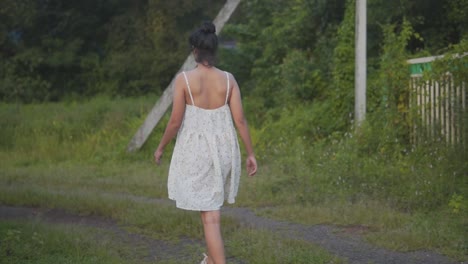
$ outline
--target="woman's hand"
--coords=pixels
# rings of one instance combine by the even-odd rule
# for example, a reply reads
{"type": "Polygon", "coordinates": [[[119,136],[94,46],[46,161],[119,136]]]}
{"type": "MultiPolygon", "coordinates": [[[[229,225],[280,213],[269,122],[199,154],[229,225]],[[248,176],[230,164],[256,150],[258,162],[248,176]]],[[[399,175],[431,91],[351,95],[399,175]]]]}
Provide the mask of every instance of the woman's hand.
{"type": "Polygon", "coordinates": [[[162,154],[163,156],[163,150],[158,148],[155,152],[154,154],[154,158],[157,165],[160,165],[162,154]]]}
{"type": "Polygon", "coordinates": [[[256,159],[254,155],[249,155],[247,158],[246,163],[246,167],[248,175],[249,176],[251,177],[255,175],[257,171],[257,164],[256,159]]]}

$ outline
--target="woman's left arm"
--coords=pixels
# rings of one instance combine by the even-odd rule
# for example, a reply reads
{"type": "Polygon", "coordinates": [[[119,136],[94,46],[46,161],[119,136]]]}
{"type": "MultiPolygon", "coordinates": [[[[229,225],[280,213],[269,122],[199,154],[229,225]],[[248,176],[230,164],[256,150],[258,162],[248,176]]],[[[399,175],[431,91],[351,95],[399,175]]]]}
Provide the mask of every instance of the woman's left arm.
{"type": "Polygon", "coordinates": [[[168,143],[174,138],[178,131],[181,125],[183,118],[185,110],[185,93],[183,77],[179,74],[176,78],[174,85],[173,103],[171,116],[162,138],[159,145],[154,154],[155,162],[159,164],[165,148],[168,143]]]}

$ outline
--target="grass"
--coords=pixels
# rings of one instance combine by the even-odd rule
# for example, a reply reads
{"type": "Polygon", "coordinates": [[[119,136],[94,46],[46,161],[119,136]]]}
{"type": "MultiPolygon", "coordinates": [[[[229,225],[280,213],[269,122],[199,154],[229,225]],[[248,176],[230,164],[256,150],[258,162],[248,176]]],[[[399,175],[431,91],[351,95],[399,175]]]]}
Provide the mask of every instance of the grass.
{"type": "MultiPolygon", "coordinates": [[[[22,105],[0,104],[0,195],[0,204],[63,208],[79,214],[100,215],[114,219],[133,232],[145,234],[154,238],[174,241],[181,237],[202,238],[199,215],[176,210],[170,205],[151,202],[151,198],[167,198],[166,180],[172,145],[168,147],[161,167],[155,167],[152,161],[152,154],[165,126],[158,126],[140,152],[127,154],[124,149],[154,103],[155,97],[110,100],[104,97],[85,102],[53,103],[34,105],[22,105]]],[[[254,208],[259,215],[306,224],[330,224],[340,226],[366,226],[365,239],[377,245],[400,251],[424,249],[435,250],[459,260],[467,259],[468,244],[465,237],[467,224],[465,187],[457,181],[440,184],[418,184],[426,181],[425,176],[443,181],[443,173],[464,173],[434,164],[434,168],[427,167],[425,162],[401,158],[394,163],[385,164],[375,158],[360,157],[349,150],[350,146],[332,141],[331,146],[313,146],[317,149],[311,152],[305,141],[282,142],[279,150],[272,151],[259,141],[260,170],[256,178],[242,178],[236,205],[254,208]],[[461,198],[448,207],[449,201],[439,194],[445,191],[452,195],[452,190],[434,188],[448,186],[457,186],[461,198]],[[431,210],[415,210],[419,204],[426,204],[431,210]],[[425,195],[413,196],[418,187],[425,195]],[[404,208],[406,198],[409,206],[404,208]],[[392,188],[384,189],[385,184],[392,188]],[[273,152],[279,155],[267,155],[273,152]]],[[[243,228],[230,218],[223,218],[227,238],[227,253],[251,263],[307,263],[303,260],[317,258],[317,263],[334,263],[340,261],[305,242],[288,240],[276,237],[272,234],[243,228]]],[[[262,134],[253,127],[254,141],[262,140],[262,134]]],[[[167,115],[162,123],[167,123],[167,115]]],[[[263,134],[269,129],[262,129],[263,134]]]]}
{"type": "Polygon", "coordinates": [[[125,245],[120,244],[108,234],[98,229],[80,227],[54,224],[54,225],[30,221],[0,221],[0,263],[35,263],[39,264],[54,263],[138,263],[134,256],[143,253],[132,251],[125,245]],[[99,239],[95,238],[99,235],[99,239]]]}
{"type": "MultiPolygon", "coordinates": [[[[132,245],[126,245],[109,232],[94,228],[65,225],[50,224],[34,221],[0,221],[0,233],[2,238],[0,242],[0,263],[116,263],[154,263],[146,254],[146,248],[136,247],[132,245]]],[[[331,256],[322,250],[305,242],[282,239],[270,233],[246,229],[240,229],[235,232],[231,231],[232,235],[226,244],[226,249],[230,255],[249,263],[343,263],[338,259],[331,256]]],[[[157,263],[192,263],[201,258],[199,245],[186,247],[190,259],[184,260],[158,260],[157,263]]]]}
{"type": "Polygon", "coordinates": [[[424,250],[430,248],[459,260],[465,259],[467,251],[466,230],[466,220],[461,216],[446,217],[452,213],[437,211],[431,214],[421,213],[404,213],[393,209],[387,206],[372,201],[351,203],[338,200],[316,205],[303,205],[299,206],[289,205],[256,210],[259,215],[276,219],[301,223],[306,225],[325,224],[330,224],[340,227],[358,227],[362,229],[364,238],[375,245],[397,251],[405,251],[424,250]]]}
{"type": "MultiPolygon", "coordinates": [[[[431,250],[439,252],[459,261],[468,260],[468,243],[467,234],[468,218],[466,210],[455,211],[449,200],[430,210],[424,209],[420,210],[399,208],[391,199],[387,200],[383,199],[378,195],[373,196],[362,193],[348,185],[343,188],[325,180],[327,175],[321,171],[311,172],[302,167],[297,167],[290,177],[280,173],[280,168],[276,167],[262,167],[262,173],[255,179],[244,180],[241,191],[238,205],[256,208],[256,213],[266,217],[309,225],[326,224],[342,227],[360,226],[366,230],[363,235],[366,240],[375,245],[397,251],[431,250]]],[[[465,208],[464,201],[459,201],[458,206],[465,208]]]]}
{"type": "Polygon", "coordinates": [[[168,164],[165,163],[158,168],[149,162],[127,162],[121,163],[111,162],[101,163],[100,165],[88,164],[60,163],[52,166],[48,164],[42,164],[26,167],[3,167],[0,180],[3,184],[7,185],[11,183],[20,184],[29,184],[42,187],[53,186],[57,187],[63,191],[74,190],[78,186],[82,189],[106,190],[107,192],[124,193],[153,197],[164,197],[167,191],[166,180],[163,174],[158,172],[167,171],[168,164]]]}
{"type": "MultiPolygon", "coordinates": [[[[132,196],[125,196],[121,194],[103,193],[97,190],[91,191],[84,191],[80,190],[59,192],[41,187],[26,185],[15,186],[11,185],[7,187],[0,187],[0,203],[51,208],[63,208],[75,213],[83,215],[98,215],[113,218],[131,232],[142,234],[157,239],[176,242],[178,239],[188,237],[194,239],[199,239],[203,236],[199,215],[194,212],[187,212],[175,209],[172,205],[167,205],[139,199],[135,200],[132,196]]],[[[251,263],[310,263],[309,260],[313,260],[317,263],[342,263],[342,261],[319,248],[304,242],[281,238],[269,232],[262,232],[242,227],[235,221],[225,216],[222,220],[223,231],[226,242],[226,250],[228,255],[251,263]],[[272,249],[276,254],[265,253],[272,249]]],[[[88,263],[85,261],[78,261],[78,263],[88,263]]],[[[197,250],[202,253],[202,248],[197,250]]]]}
{"type": "Polygon", "coordinates": [[[241,259],[252,260],[247,263],[333,263],[343,263],[343,261],[335,257],[330,257],[330,255],[319,248],[303,241],[285,239],[267,232],[245,229],[238,232],[233,233],[230,238],[226,243],[226,248],[233,254],[241,259]]]}

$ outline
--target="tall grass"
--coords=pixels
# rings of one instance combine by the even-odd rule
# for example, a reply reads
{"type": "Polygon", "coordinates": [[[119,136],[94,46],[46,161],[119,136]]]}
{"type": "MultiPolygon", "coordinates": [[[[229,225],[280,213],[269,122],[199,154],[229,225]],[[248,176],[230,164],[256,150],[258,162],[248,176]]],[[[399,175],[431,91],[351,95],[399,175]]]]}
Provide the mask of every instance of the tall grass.
{"type": "MultiPolygon", "coordinates": [[[[135,155],[126,155],[125,150],[126,145],[146,116],[157,98],[151,97],[145,97],[125,99],[112,99],[105,97],[98,97],[85,102],[72,102],[37,104],[28,105],[0,104],[0,124],[3,128],[0,133],[1,138],[0,145],[2,153],[8,152],[9,158],[27,164],[40,164],[73,161],[97,162],[123,160],[132,160],[135,155]]],[[[153,147],[158,136],[151,138],[147,145],[153,147]]],[[[163,125],[157,127],[154,134],[161,133],[163,125]]]]}
{"type": "Polygon", "coordinates": [[[257,152],[267,165],[265,169],[271,174],[265,187],[270,191],[268,199],[270,203],[284,204],[289,203],[314,203],[328,200],[344,199],[351,202],[366,199],[378,200],[399,210],[408,211],[429,211],[442,208],[450,208],[449,203],[453,196],[461,195],[464,203],[466,203],[468,167],[468,153],[461,147],[448,144],[442,140],[429,140],[417,145],[403,140],[391,125],[380,121],[381,117],[369,115],[368,120],[357,132],[336,133],[320,140],[313,138],[317,129],[312,120],[305,117],[310,111],[306,107],[299,106],[260,128],[253,128],[253,138],[257,146],[257,152]],[[291,119],[297,121],[297,132],[291,119]]]}
{"type": "Polygon", "coordinates": [[[321,140],[313,140],[318,129],[307,115],[311,111],[305,106],[297,106],[260,128],[253,128],[253,137],[257,142],[257,151],[266,164],[263,168],[265,178],[259,177],[253,186],[243,186],[249,190],[241,193],[242,203],[249,206],[261,205],[275,208],[260,211],[265,215],[309,224],[326,223],[345,225],[365,225],[374,231],[367,237],[375,243],[399,250],[413,250],[425,247],[435,249],[462,259],[468,256],[468,241],[465,236],[468,223],[468,154],[462,146],[449,145],[444,140],[430,139],[417,145],[404,141],[392,125],[376,114],[368,116],[368,120],[357,132],[335,133],[321,140]],[[299,133],[293,129],[292,120],[297,120],[299,133]]]}
{"type": "MultiPolygon", "coordinates": [[[[272,217],[308,224],[325,223],[344,225],[366,225],[373,231],[366,236],[374,243],[398,250],[436,249],[459,259],[466,258],[468,246],[465,236],[467,223],[467,170],[466,153],[441,143],[433,142],[417,146],[399,141],[392,128],[375,125],[372,115],[359,133],[332,134],[322,140],[315,140],[320,128],[314,127],[308,106],[297,106],[258,126],[251,124],[252,136],[261,167],[256,178],[242,178],[236,206],[247,206],[258,209],[258,213],[272,217]]],[[[0,104],[0,186],[1,190],[0,203],[48,206],[53,207],[78,208],[79,212],[98,213],[122,219],[133,205],[113,199],[102,203],[106,198],[95,196],[100,193],[127,194],[157,198],[166,198],[166,176],[172,145],[167,148],[162,167],[155,167],[152,156],[168,118],[167,114],[140,151],[130,154],[126,152],[126,145],[143,121],[156,99],[151,97],[119,99],[100,97],[84,102],[68,102],[26,105],[0,104]],[[87,194],[97,199],[84,200],[76,198],[87,194]]],[[[145,230],[155,230],[151,223],[141,222],[137,219],[126,219],[134,225],[145,230]]],[[[255,104],[246,98],[246,108],[255,104]]],[[[138,211],[151,210],[145,206],[138,211]]],[[[188,230],[181,229],[180,235],[188,230]]],[[[200,235],[198,230],[192,236],[200,235]]]]}

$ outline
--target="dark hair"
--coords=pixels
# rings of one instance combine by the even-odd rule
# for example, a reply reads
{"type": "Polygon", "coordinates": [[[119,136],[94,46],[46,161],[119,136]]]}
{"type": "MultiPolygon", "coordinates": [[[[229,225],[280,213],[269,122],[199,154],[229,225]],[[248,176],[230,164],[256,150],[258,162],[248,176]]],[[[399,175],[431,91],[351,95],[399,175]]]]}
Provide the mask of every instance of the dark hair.
{"type": "Polygon", "coordinates": [[[210,66],[213,66],[216,62],[216,54],[218,46],[218,39],[216,33],[215,25],[211,22],[204,22],[200,27],[200,28],[195,31],[191,34],[189,38],[189,42],[192,48],[193,49],[197,49],[197,53],[195,57],[195,61],[199,63],[206,63],[210,66]]]}

